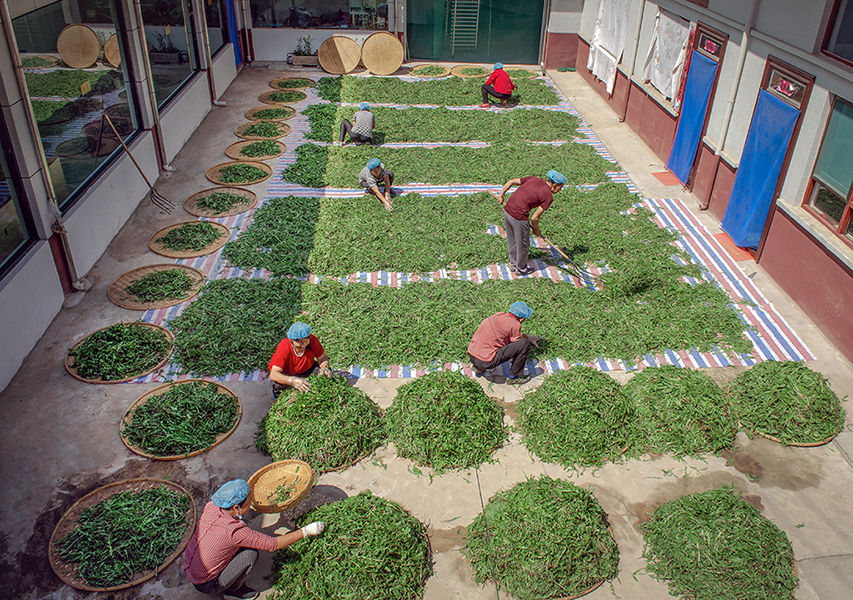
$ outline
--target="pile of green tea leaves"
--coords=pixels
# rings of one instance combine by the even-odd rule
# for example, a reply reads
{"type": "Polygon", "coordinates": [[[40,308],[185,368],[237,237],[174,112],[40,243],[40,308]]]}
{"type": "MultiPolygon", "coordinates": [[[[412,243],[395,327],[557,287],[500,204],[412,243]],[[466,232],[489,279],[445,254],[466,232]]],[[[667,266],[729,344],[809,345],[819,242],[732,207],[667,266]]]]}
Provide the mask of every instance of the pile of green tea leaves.
{"type": "Polygon", "coordinates": [[[790,361],[766,361],[757,364],[731,382],[728,389],[729,395],[741,424],[750,431],[775,438],[783,444],[812,444],[829,440],[837,435],[844,427],[845,413],[840,400],[830,387],[828,381],[821,373],[813,371],[802,363],[790,361]]]}
{"type": "Polygon", "coordinates": [[[400,387],[392,404],[386,411],[386,424],[390,440],[394,442],[398,455],[410,459],[420,465],[432,467],[438,475],[449,469],[476,467],[490,460],[491,454],[505,442],[508,432],[503,423],[503,410],[494,400],[488,397],[478,383],[458,372],[438,371],[420,377],[400,387]]]}
{"type": "Polygon", "coordinates": [[[242,371],[249,372],[266,368],[279,342],[284,338],[289,325],[301,310],[301,282],[293,279],[279,279],[271,281],[238,279],[223,279],[208,282],[199,295],[179,316],[169,321],[168,326],[175,335],[175,361],[185,372],[214,377],[242,371]]]}
{"type": "MultiPolygon", "coordinates": [[[[494,113],[480,110],[451,110],[444,108],[406,108],[374,107],[370,110],[377,117],[373,140],[377,143],[423,142],[452,142],[479,141],[497,143],[509,143],[521,141],[573,140],[579,120],[568,113],[535,108],[494,113]]],[[[315,104],[302,111],[309,117],[310,130],[306,135],[307,139],[330,142],[336,140],[342,119],[351,120],[358,107],[330,104],[315,104]]]]}
{"type": "Polygon", "coordinates": [[[268,95],[267,97],[269,101],[277,103],[295,103],[306,99],[307,97],[305,93],[298,91],[288,91],[286,92],[275,92],[268,95]]]}
{"type": "Polygon", "coordinates": [[[187,525],[186,516],[191,501],[184,493],[161,486],[137,492],[129,491],[120,492],[81,512],[78,527],[56,542],[57,553],[66,561],[76,564],[78,576],[91,586],[108,588],[128,583],[135,574],[158,569],[180,543],[187,525]]]}
{"type": "Polygon", "coordinates": [[[124,289],[128,292],[136,296],[139,302],[154,302],[169,299],[178,299],[186,297],[192,286],[192,280],[183,269],[170,269],[159,271],[154,271],[145,275],[124,289]]]}
{"type": "Polygon", "coordinates": [[[517,404],[519,427],[523,434],[523,442],[528,449],[543,461],[556,462],[569,469],[579,469],[638,455],[644,448],[645,433],[638,426],[634,407],[618,382],[607,375],[587,366],[576,366],[547,376],[540,387],[524,396],[517,404]]]}
{"type": "Polygon", "coordinates": [[[380,409],[364,392],[349,385],[344,377],[308,376],[309,389],[305,392],[284,391],[272,405],[267,416],[260,423],[256,443],[260,450],[270,454],[274,460],[297,459],[308,463],[315,471],[324,472],[351,465],[374,451],[385,439],[386,435],[380,409]]]}
{"type": "Polygon", "coordinates": [[[410,70],[412,74],[418,76],[439,76],[447,74],[449,72],[446,67],[435,65],[421,65],[410,70]]]}
{"type": "Polygon", "coordinates": [[[163,247],[174,251],[197,251],[205,248],[212,244],[222,236],[223,232],[207,221],[200,221],[196,222],[189,222],[179,227],[172,229],[165,235],[156,239],[155,243],[162,244],[163,247]]]}
{"type": "Polygon", "coordinates": [[[792,547],[785,533],[739,496],[733,487],[725,486],[710,491],[682,497],[657,508],[650,520],[641,525],[646,545],[642,556],[648,561],[647,571],[658,580],[667,581],[671,595],[691,597],[697,600],[741,600],[745,599],[792,600],[797,583],[792,547]]]}
{"type": "Polygon", "coordinates": [[[289,197],[268,199],[254,214],[251,223],[235,240],[227,243],[223,251],[223,257],[233,265],[246,269],[263,268],[272,272],[275,276],[288,275],[304,276],[308,273],[307,260],[314,243],[316,222],[319,209],[319,198],[289,197]]]}
{"type": "Polygon", "coordinates": [[[288,107],[273,107],[271,108],[266,108],[255,111],[252,115],[252,119],[263,120],[268,120],[287,119],[295,114],[295,109],[288,107]]]}
{"type": "Polygon", "coordinates": [[[78,347],[69,350],[68,355],[73,358],[71,364],[81,378],[90,380],[117,381],[139,375],[155,367],[167,357],[171,349],[170,340],[166,338],[161,330],[151,328],[139,322],[118,323],[89,335],[78,347]]]}
{"type": "Polygon", "coordinates": [[[461,74],[470,77],[484,77],[488,76],[491,72],[487,69],[477,66],[467,67],[460,70],[461,74]]]}
{"type": "Polygon", "coordinates": [[[412,182],[443,184],[474,182],[500,184],[520,176],[533,175],[544,177],[548,170],[554,169],[565,175],[571,185],[598,183],[606,181],[606,172],[612,169],[613,165],[596,154],[592,146],[569,143],[556,146],[514,143],[481,148],[446,146],[434,148],[417,147],[397,148],[376,147],[369,145],[345,148],[304,144],[295,149],[297,160],[282,172],[283,180],[311,187],[358,188],[358,174],[371,158],[379,158],[395,175],[395,180],[401,184],[412,182]],[[519,173],[519,164],[524,164],[524,173],[519,173]]]}
{"type": "Polygon", "coordinates": [[[196,205],[199,209],[213,212],[219,214],[228,211],[236,204],[244,204],[249,205],[251,200],[247,197],[242,195],[225,192],[216,192],[203,196],[196,200],[196,205]]]}
{"type": "Polygon", "coordinates": [[[607,517],[592,492],[565,481],[542,476],[538,479],[529,479],[492,497],[481,514],[467,527],[467,541],[463,551],[473,566],[477,583],[493,580],[515,598],[522,600],[536,600],[544,598],[573,597],[617,575],[619,558],[617,545],[608,528],[607,517]]]}
{"type": "Polygon", "coordinates": [[[214,383],[192,381],[175,385],[163,394],[151,397],[133,411],[132,422],[128,421],[129,412],[124,415],[122,435],[130,444],[147,453],[157,457],[184,455],[207,448],[214,444],[218,435],[228,432],[236,423],[238,416],[238,402],[233,396],[218,392],[218,386],[214,383]]]}
{"type": "Polygon", "coordinates": [[[733,415],[726,394],[706,373],[670,365],[657,367],[647,368],[634,376],[624,387],[625,392],[634,402],[649,449],[674,456],[697,456],[704,453],[715,452],[731,446],[737,433],[737,422],[733,415]]]}
{"type": "Polygon", "coordinates": [[[31,100],[34,115],[38,123],[44,122],[51,118],[53,114],[71,102],[67,100],[58,101],[48,100],[31,100]]]}
{"type": "Polygon", "coordinates": [[[290,79],[284,79],[276,81],[276,85],[280,88],[299,88],[312,87],[315,85],[315,81],[310,79],[294,78],[290,79]]]}
{"type": "Polygon", "coordinates": [[[268,176],[267,172],[256,166],[243,163],[239,163],[223,167],[219,172],[219,181],[223,183],[249,183],[262,180],[268,176]]]}
{"type": "Polygon", "coordinates": [[[327,527],[322,535],[294,544],[276,555],[274,567],[274,590],[269,600],[288,600],[292,598],[309,598],[321,600],[420,600],[423,596],[425,583],[431,572],[431,552],[424,525],[397,504],[376,496],[367,491],[352,497],[321,506],[299,518],[297,524],[301,527],[313,521],[324,521],[327,527]]]}
{"type": "Polygon", "coordinates": [[[269,140],[263,140],[261,141],[253,142],[242,147],[241,148],[239,154],[242,156],[253,158],[269,156],[276,156],[281,154],[281,148],[275,141],[269,140]]]}
{"type": "Polygon", "coordinates": [[[253,137],[276,138],[281,137],[286,134],[289,129],[287,126],[275,121],[258,121],[253,123],[242,132],[243,137],[253,137]]]}
{"type": "MultiPolygon", "coordinates": [[[[452,77],[427,81],[405,81],[396,78],[340,76],[321,78],[317,84],[318,95],[324,100],[357,104],[361,102],[449,106],[480,105],[482,99],[482,80],[452,77]]],[[[556,106],[560,101],[555,91],[541,80],[522,79],[515,82],[516,86],[510,102],[514,104],[546,106],[556,106]]]]}
{"type": "Polygon", "coordinates": [[[108,71],[87,71],[80,69],[69,70],[65,69],[58,69],[47,73],[41,73],[25,72],[25,77],[29,94],[33,97],[52,97],[75,98],[81,96],[81,85],[87,82],[94,87],[102,77],[107,77],[105,81],[109,79],[108,71]]]}
{"type": "Polygon", "coordinates": [[[23,57],[21,60],[21,65],[25,68],[36,68],[53,66],[56,61],[48,59],[43,57],[36,56],[34,57],[23,57]]]}
{"type": "Polygon", "coordinates": [[[521,68],[519,69],[508,69],[504,68],[505,72],[510,76],[512,80],[521,79],[527,79],[534,78],[538,76],[538,74],[528,69],[521,68]]]}

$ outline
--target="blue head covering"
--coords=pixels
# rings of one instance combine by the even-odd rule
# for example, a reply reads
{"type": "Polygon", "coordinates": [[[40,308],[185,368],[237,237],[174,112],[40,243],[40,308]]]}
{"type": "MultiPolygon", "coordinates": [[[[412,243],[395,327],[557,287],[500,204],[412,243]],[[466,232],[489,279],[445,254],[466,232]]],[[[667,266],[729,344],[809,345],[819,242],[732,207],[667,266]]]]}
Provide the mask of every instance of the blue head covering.
{"type": "Polygon", "coordinates": [[[504,66],[502,63],[498,62],[497,61],[494,65],[494,70],[502,69],[504,66]]]}
{"type": "Polygon", "coordinates": [[[517,301],[512,304],[510,308],[510,313],[514,315],[519,318],[523,318],[527,319],[531,317],[533,312],[531,308],[526,305],[523,301],[517,301]]]}
{"type": "Polygon", "coordinates": [[[293,340],[302,339],[308,337],[311,333],[311,329],[310,325],[300,322],[295,322],[288,330],[287,335],[288,339],[293,340]]]}
{"type": "Polygon", "coordinates": [[[547,174],[548,178],[554,183],[563,185],[567,184],[567,178],[562,174],[554,170],[549,170],[547,174]]]}
{"type": "Polygon", "coordinates": [[[224,508],[230,508],[235,505],[239,505],[248,497],[249,491],[248,483],[242,479],[235,479],[223,485],[212,495],[211,500],[217,507],[224,508]]]}
{"type": "Polygon", "coordinates": [[[373,169],[378,167],[381,165],[381,161],[377,158],[371,158],[367,163],[367,168],[369,169],[373,169]]]}
{"type": "Polygon", "coordinates": [[[366,102],[363,102],[359,104],[359,109],[362,110],[370,110],[370,104],[366,102]]]}

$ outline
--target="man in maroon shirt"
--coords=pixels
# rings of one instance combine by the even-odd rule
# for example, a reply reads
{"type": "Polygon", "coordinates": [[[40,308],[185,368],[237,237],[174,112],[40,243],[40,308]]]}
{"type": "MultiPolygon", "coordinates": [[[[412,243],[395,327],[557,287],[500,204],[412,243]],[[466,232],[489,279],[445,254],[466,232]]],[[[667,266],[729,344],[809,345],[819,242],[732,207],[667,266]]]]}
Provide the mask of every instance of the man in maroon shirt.
{"type": "Polygon", "coordinates": [[[542,236],[538,226],[540,216],[550,207],[553,200],[553,194],[559,192],[567,182],[567,177],[554,170],[547,172],[547,181],[534,176],[512,179],[503,186],[500,195],[492,194],[504,208],[505,228],[511,270],[519,275],[530,275],[536,270],[528,266],[528,258],[531,228],[535,236],[542,236]],[[520,186],[506,201],[505,194],[512,186],[520,186]],[[531,217],[530,212],[535,209],[531,217]]]}
{"type": "Polygon", "coordinates": [[[511,305],[509,313],[497,313],[481,322],[469,345],[468,350],[476,376],[481,377],[485,375],[485,371],[494,368],[508,360],[512,361],[507,382],[511,385],[518,385],[531,381],[531,376],[522,374],[531,345],[539,346],[540,337],[521,333],[521,324],[532,315],[532,309],[523,302],[517,301],[511,305]]]}

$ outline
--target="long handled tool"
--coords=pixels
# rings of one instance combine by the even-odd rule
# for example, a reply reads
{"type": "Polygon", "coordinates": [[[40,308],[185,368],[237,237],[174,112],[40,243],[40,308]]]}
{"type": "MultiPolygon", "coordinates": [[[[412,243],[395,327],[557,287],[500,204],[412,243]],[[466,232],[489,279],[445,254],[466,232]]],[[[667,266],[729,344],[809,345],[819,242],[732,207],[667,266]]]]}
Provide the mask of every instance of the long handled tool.
{"type": "Polygon", "coordinates": [[[103,118],[105,119],[116,136],[119,142],[130,158],[149,188],[152,203],[166,213],[171,213],[175,206],[172,201],[164,196],[154,188],[133,156],[116,129],[108,115],[103,114],[103,118]]]}
{"type": "Polygon", "coordinates": [[[588,271],[582,268],[576,263],[558,246],[554,244],[547,238],[540,236],[548,245],[559,253],[569,264],[576,272],[577,276],[580,278],[586,278],[597,281],[599,280],[588,271]]]}

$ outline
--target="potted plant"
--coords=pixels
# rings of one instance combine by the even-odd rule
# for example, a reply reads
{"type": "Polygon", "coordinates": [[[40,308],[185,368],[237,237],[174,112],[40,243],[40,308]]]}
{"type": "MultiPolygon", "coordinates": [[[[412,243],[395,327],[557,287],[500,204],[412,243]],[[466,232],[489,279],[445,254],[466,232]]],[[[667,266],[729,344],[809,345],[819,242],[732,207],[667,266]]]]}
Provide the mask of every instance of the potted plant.
{"type": "Polygon", "coordinates": [[[312,51],[311,46],[312,39],[310,35],[305,36],[300,36],[297,40],[297,48],[288,58],[291,63],[296,66],[319,66],[319,60],[317,55],[317,51],[312,51]]]}
{"type": "Polygon", "coordinates": [[[181,52],[174,44],[170,34],[164,34],[157,32],[154,35],[156,42],[155,46],[149,52],[150,59],[152,63],[181,63],[181,52]]]}

